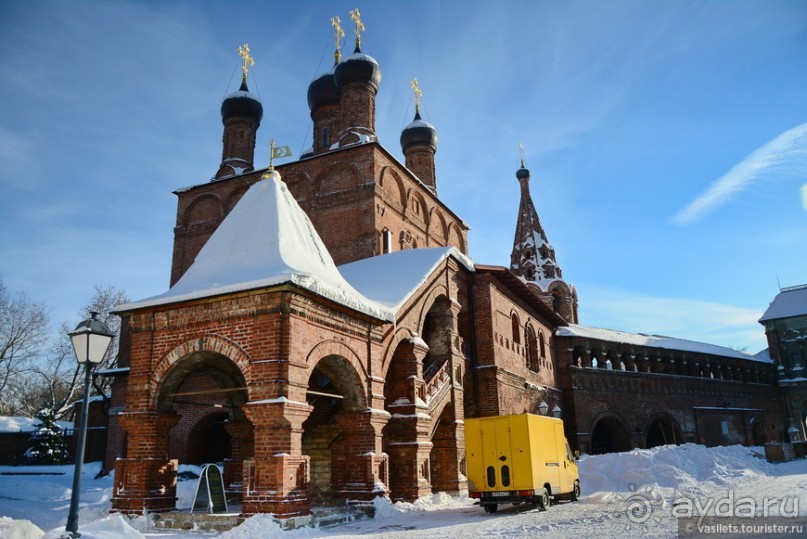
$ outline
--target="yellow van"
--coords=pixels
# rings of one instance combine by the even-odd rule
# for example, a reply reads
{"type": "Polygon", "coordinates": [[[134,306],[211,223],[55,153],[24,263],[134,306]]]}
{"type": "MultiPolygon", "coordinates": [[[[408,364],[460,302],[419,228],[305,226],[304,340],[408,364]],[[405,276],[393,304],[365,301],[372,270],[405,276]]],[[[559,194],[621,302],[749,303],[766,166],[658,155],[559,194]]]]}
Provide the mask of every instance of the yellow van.
{"type": "Polygon", "coordinates": [[[478,500],[487,513],[494,513],[501,503],[534,503],[543,511],[549,507],[551,499],[567,498],[575,502],[580,497],[580,485],[578,467],[565,438],[562,421],[556,418],[529,414],[484,417],[465,420],[466,454],[470,496],[478,500]]]}

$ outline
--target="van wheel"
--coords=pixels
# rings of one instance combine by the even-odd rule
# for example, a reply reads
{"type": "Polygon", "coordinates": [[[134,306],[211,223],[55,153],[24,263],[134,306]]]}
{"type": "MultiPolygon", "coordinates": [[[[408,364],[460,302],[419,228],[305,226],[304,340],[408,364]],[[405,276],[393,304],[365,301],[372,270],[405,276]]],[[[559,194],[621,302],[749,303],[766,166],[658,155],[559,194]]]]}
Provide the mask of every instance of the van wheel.
{"type": "Polygon", "coordinates": [[[581,492],[580,485],[579,481],[575,481],[573,490],[570,495],[570,500],[573,502],[578,501],[580,497],[581,492]]]}
{"type": "Polygon", "coordinates": [[[487,504],[483,506],[486,513],[496,513],[498,508],[498,504],[487,504]]]}
{"type": "Polygon", "coordinates": [[[545,488],[540,496],[539,494],[536,498],[537,505],[540,511],[545,511],[549,508],[550,504],[550,497],[547,490],[545,488]]]}

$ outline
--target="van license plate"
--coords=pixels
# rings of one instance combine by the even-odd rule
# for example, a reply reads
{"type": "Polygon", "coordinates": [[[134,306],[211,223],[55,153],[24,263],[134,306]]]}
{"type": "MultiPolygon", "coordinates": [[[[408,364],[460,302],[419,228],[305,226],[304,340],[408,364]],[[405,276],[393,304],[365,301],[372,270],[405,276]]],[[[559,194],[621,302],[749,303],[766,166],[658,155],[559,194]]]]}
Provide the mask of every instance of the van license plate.
{"type": "Polygon", "coordinates": [[[504,497],[509,496],[510,493],[508,492],[495,492],[491,493],[491,496],[496,497],[504,497]]]}

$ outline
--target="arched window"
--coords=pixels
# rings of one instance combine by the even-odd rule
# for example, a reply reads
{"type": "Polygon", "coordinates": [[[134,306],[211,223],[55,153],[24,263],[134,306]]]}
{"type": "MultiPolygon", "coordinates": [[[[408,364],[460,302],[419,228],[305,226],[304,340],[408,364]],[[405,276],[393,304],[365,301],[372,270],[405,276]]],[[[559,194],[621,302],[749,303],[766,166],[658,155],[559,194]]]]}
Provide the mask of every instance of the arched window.
{"type": "Polygon", "coordinates": [[[542,331],[539,331],[539,346],[540,356],[543,360],[544,359],[546,358],[546,354],[545,341],[544,335],[542,331]]]}
{"type": "Polygon", "coordinates": [[[392,249],[392,232],[388,229],[385,228],[382,232],[382,254],[390,253],[392,249]]]}
{"type": "Polygon", "coordinates": [[[528,325],[525,330],[525,334],[527,358],[526,357],[528,369],[538,373],[540,359],[538,353],[538,343],[532,326],[528,325]]]}
{"type": "Polygon", "coordinates": [[[521,344],[520,331],[520,325],[518,317],[515,312],[511,315],[512,337],[512,341],[517,344],[521,344]]]}

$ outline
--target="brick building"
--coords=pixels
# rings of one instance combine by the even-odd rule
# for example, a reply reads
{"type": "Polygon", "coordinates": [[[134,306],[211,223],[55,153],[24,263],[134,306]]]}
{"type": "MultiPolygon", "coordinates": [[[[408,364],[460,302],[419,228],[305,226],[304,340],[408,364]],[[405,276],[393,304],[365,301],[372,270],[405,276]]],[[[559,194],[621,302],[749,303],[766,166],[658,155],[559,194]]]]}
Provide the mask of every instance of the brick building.
{"type": "Polygon", "coordinates": [[[782,289],[774,299],[759,321],[764,326],[767,339],[769,357],[778,365],[777,372],[778,383],[781,388],[790,441],[807,441],[807,352],[807,284],[782,289]]]}
{"type": "Polygon", "coordinates": [[[241,87],[222,102],[223,146],[221,165],[212,180],[179,191],[170,289],[162,295],[118,307],[122,322],[119,368],[114,375],[108,465],[116,468],[113,508],[126,513],[174,509],[176,463],[223,462],[227,495],[241,499],[244,513],[272,512],[281,519],[308,514],[312,504],[366,502],[379,495],[408,500],[436,491],[466,491],[463,418],[548,410],[565,418],[570,439],[583,450],[608,450],[696,439],[696,432],[729,432],[737,442],[749,421],[745,407],[770,430],[776,405],[771,366],[716,346],[704,351],[670,351],[662,342],[625,343],[611,333],[595,333],[577,323],[577,293],[565,281],[532,202],[525,163],[516,173],[522,189],[511,267],[475,264],[467,255],[467,224],[439,199],[436,169],[437,130],[416,114],[401,136],[403,164],[375,137],[375,97],[382,79],[378,62],[361,51],[358,35],[354,52],[312,82],[307,93],[313,128],[313,147],[296,161],[256,171],[253,160],[256,135],[264,111],[248,88],[245,68],[241,87]]]}

